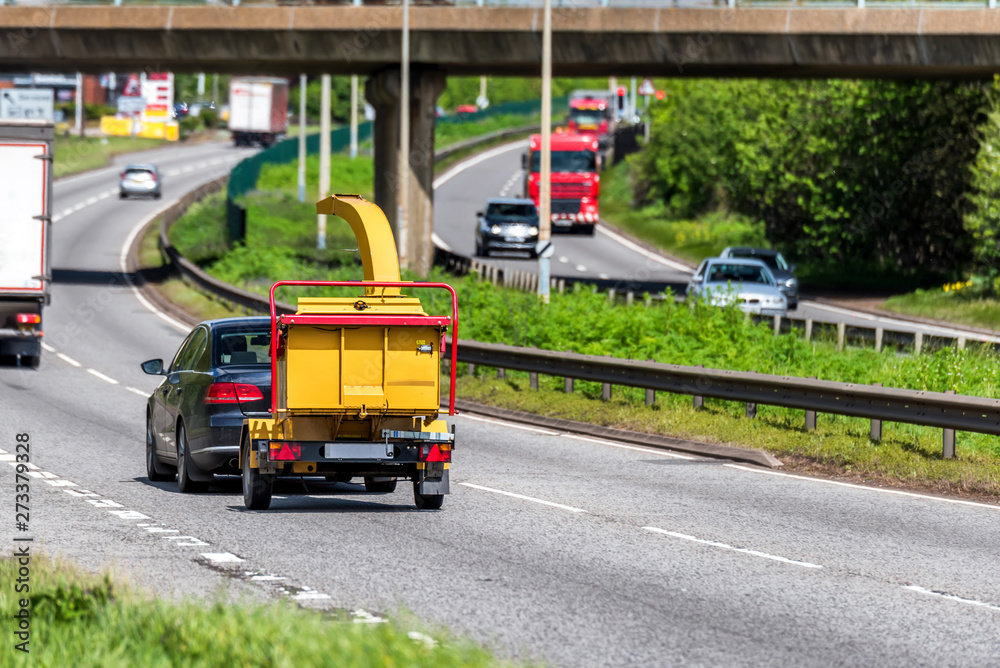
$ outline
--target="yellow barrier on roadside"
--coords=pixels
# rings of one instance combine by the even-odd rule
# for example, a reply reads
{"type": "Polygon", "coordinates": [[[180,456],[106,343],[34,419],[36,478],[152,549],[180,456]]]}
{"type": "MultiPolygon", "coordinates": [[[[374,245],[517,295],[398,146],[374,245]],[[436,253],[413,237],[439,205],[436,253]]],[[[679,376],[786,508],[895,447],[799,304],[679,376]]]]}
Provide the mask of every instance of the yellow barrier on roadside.
{"type": "Polygon", "coordinates": [[[179,141],[179,125],[175,122],[150,122],[146,121],[135,123],[133,119],[110,116],[104,116],[101,120],[101,131],[107,136],[136,136],[144,138],[164,139],[170,141],[179,141]]]}

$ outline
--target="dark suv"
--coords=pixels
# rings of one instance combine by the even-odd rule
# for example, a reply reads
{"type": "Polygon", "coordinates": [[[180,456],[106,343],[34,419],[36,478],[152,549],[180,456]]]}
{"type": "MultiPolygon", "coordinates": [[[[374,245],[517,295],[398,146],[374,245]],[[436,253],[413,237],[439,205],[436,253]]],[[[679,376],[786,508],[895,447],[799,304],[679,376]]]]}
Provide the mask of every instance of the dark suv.
{"type": "Polygon", "coordinates": [[[476,256],[488,256],[493,250],[527,252],[535,258],[535,248],[538,241],[539,219],[537,209],[531,199],[511,198],[495,198],[488,200],[486,210],[477,213],[476,237],[476,256]]]}

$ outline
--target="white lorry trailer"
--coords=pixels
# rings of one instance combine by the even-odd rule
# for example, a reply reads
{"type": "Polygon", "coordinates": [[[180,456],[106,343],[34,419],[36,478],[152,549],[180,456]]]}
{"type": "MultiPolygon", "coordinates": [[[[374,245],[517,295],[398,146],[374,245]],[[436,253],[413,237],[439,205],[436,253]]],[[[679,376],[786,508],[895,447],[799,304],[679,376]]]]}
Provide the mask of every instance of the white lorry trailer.
{"type": "Polygon", "coordinates": [[[50,242],[52,197],[53,123],[48,121],[1,119],[0,124],[0,356],[15,359],[25,366],[38,366],[41,357],[42,308],[50,302],[51,271],[50,266],[51,246],[50,242]]]}
{"type": "Polygon", "coordinates": [[[286,134],[288,123],[288,84],[285,79],[262,77],[235,77],[231,79],[229,97],[229,119],[228,124],[235,146],[250,146],[258,144],[266,148],[286,134]]]}

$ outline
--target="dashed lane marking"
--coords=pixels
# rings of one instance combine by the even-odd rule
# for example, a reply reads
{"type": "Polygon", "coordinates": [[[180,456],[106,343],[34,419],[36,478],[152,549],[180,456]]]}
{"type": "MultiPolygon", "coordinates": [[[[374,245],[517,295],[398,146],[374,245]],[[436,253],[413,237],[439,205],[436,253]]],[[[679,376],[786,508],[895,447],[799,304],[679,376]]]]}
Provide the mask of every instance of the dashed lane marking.
{"type": "Polygon", "coordinates": [[[124,388],[128,391],[138,395],[144,398],[149,398],[149,393],[133,387],[129,387],[124,388]]]}
{"type": "Polygon", "coordinates": [[[921,594],[935,597],[959,603],[988,609],[996,611],[1000,611],[1000,607],[977,600],[964,598],[957,596],[927,589],[914,585],[904,586],[904,589],[921,594]]]}
{"type": "Polygon", "coordinates": [[[791,559],[751,549],[737,547],[719,542],[706,540],[685,534],[669,531],[655,527],[645,526],[644,530],[677,538],[709,546],[768,559],[775,561],[799,566],[807,568],[818,569],[824,568],[820,565],[808,562],[791,559]]]}
{"type": "Polygon", "coordinates": [[[215,563],[243,563],[245,560],[231,553],[225,552],[220,553],[202,553],[200,556],[215,563]]]}
{"type": "Polygon", "coordinates": [[[56,352],[57,357],[58,357],[72,366],[80,368],[82,365],[81,363],[60,352],[56,352]]]}
{"type": "Polygon", "coordinates": [[[502,495],[518,499],[565,510],[576,513],[586,513],[587,511],[583,509],[540,499],[515,493],[469,483],[459,483],[460,485],[483,491],[502,495]]]}
{"type": "Polygon", "coordinates": [[[88,368],[87,372],[102,380],[111,384],[116,385],[120,384],[118,381],[92,368],[88,368]]]}

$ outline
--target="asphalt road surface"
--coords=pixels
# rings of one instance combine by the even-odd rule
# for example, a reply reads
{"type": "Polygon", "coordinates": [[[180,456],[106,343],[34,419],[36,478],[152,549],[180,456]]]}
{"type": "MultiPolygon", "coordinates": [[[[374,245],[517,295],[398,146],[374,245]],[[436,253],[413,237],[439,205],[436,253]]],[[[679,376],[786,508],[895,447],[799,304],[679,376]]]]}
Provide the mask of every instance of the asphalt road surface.
{"type": "MultiPolygon", "coordinates": [[[[474,254],[476,213],[483,209],[488,198],[500,196],[522,196],[524,173],[520,166],[520,157],[526,146],[526,142],[516,142],[489,150],[475,159],[458,164],[435,180],[435,228],[438,243],[455,252],[468,256],[474,254]]],[[[691,271],[687,266],[638,246],[604,225],[599,225],[594,237],[560,234],[553,235],[555,254],[551,266],[552,276],[609,279],[624,282],[662,282],[677,287],[687,284],[691,271]]],[[[959,326],[952,327],[922,324],[902,319],[874,315],[858,310],[804,300],[790,315],[822,322],[845,322],[848,326],[873,327],[881,326],[890,330],[953,337],[965,336],[968,340],[1000,342],[1000,337],[971,332],[959,326]]],[[[482,260],[508,270],[537,273],[537,262],[526,255],[512,252],[482,260]]]]}
{"type": "MultiPolygon", "coordinates": [[[[54,265],[74,280],[57,281],[46,317],[47,346],[40,369],[0,367],[0,501],[9,511],[0,521],[0,540],[11,546],[14,535],[34,535],[36,548],[71,557],[91,568],[112,564],[142,585],[167,596],[234,590],[263,598],[287,596],[310,606],[347,608],[364,620],[402,605],[430,624],[443,624],[489,645],[507,657],[540,658],[559,666],[783,665],[996,665],[1000,654],[1000,579],[994,575],[1000,538],[1000,507],[848,485],[507,424],[476,416],[458,416],[452,490],[442,511],[416,511],[406,484],[392,494],[366,494],[358,484],[281,483],[270,511],[245,511],[238,478],[219,478],[207,495],[182,495],[173,483],[149,483],[144,471],[144,405],[158,379],[141,374],[139,361],[173,355],[185,328],[148,309],[120,279],[121,250],[138,223],[162,204],[105,197],[62,217],[54,226],[54,265]],[[33,471],[30,532],[14,530],[12,461],[16,433],[30,433],[33,471]]],[[[223,171],[236,150],[212,145],[175,149],[153,156],[167,175],[163,203],[223,171]]],[[[114,187],[114,170],[56,186],[57,213],[114,187]]]]}

